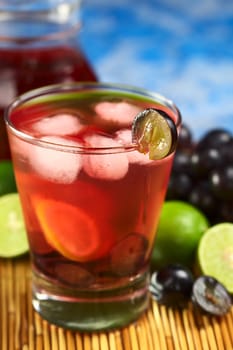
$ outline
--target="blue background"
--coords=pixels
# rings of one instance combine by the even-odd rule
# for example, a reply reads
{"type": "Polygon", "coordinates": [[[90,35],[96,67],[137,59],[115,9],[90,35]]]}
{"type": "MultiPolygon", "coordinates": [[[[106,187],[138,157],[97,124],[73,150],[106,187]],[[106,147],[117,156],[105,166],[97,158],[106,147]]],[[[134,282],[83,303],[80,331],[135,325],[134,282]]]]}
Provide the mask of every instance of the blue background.
{"type": "Polygon", "coordinates": [[[198,138],[208,129],[214,127],[224,127],[233,131],[233,0],[198,0],[194,1],[174,0],[84,0],[82,4],[82,28],[80,34],[80,41],[83,48],[101,80],[107,82],[116,82],[134,85],[158,92],[173,100],[179,108],[184,120],[192,129],[194,137],[198,138]]]}

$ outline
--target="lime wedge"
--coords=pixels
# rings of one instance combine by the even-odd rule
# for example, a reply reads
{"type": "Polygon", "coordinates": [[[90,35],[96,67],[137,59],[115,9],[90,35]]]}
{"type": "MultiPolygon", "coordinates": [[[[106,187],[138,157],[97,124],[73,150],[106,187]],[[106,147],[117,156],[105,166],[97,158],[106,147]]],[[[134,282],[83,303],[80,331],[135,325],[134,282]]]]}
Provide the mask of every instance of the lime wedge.
{"type": "Polygon", "coordinates": [[[133,143],[136,143],[138,147],[138,151],[145,154],[148,153],[151,160],[156,160],[161,159],[167,156],[172,153],[175,149],[177,142],[177,131],[176,126],[174,122],[166,112],[152,108],[148,108],[137,114],[133,121],[132,130],[132,139],[133,143]]]}
{"type": "Polygon", "coordinates": [[[0,256],[8,258],[17,256],[22,254],[28,251],[28,243],[21,206],[18,193],[11,193],[0,197],[0,256]]]}
{"type": "Polygon", "coordinates": [[[197,255],[199,267],[202,273],[209,276],[213,277],[223,284],[230,293],[233,293],[233,223],[221,223],[213,226],[206,231],[202,237],[199,242],[198,249],[198,255],[197,255]]]}

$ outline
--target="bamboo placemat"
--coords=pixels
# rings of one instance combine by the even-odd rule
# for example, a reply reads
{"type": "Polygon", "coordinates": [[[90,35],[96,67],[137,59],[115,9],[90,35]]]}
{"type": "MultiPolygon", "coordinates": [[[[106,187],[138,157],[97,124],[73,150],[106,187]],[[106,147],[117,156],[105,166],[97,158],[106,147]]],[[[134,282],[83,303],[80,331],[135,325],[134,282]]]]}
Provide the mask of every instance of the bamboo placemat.
{"type": "Polygon", "coordinates": [[[121,330],[104,333],[94,333],[90,334],[74,332],[51,325],[42,319],[33,309],[31,305],[31,286],[30,265],[27,257],[15,260],[0,260],[0,350],[7,350],[128,350],[233,350],[233,307],[227,315],[220,318],[204,315],[193,309],[192,305],[181,311],[169,309],[152,301],[148,312],[137,322],[121,330]]]}

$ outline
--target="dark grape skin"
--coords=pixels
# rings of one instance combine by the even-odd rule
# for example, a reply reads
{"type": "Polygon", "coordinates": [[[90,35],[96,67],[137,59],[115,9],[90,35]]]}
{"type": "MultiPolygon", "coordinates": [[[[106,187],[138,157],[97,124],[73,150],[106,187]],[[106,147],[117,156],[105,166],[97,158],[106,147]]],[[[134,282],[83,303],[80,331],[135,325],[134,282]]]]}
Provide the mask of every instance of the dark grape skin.
{"type": "Polygon", "coordinates": [[[142,268],[144,263],[146,252],[148,248],[148,241],[143,234],[135,232],[131,232],[114,246],[111,251],[110,262],[113,273],[119,276],[129,276],[136,272],[140,266],[142,268]],[[118,259],[120,255],[121,259],[118,259]]]}
{"type": "Polygon", "coordinates": [[[224,164],[233,164],[233,135],[232,137],[229,141],[229,142],[221,146],[220,151],[221,156],[224,164]]]}
{"type": "Polygon", "coordinates": [[[169,181],[167,193],[167,200],[175,198],[175,199],[186,200],[193,186],[192,180],[190,176],[184,173],[176,173],[178,174],[173,174],[170,181],[169,181]]]}
{"type": "Polygon", "coordinates": [[[179,133],[179,136],[177,146],[177,150],[191,150],[193,146],[193,142],[192,133],[189,127],[184,123],[181,126],[179,133]]]}
{"type": "Polygon", "coordinates": [[[228,165],[224,167],[225,168],[214,170],[216,171],[211,172],[210,177],[210,182],[212,190],[215,196],[220,199],[227,200],[231,200],[233,197],[233,165],[228,165]]]}
{"type": "Polygon", "coordinates": [[[212,217],[216,215],[216,203],[215,198],[212,193],[209,185],[208,182],[204,181],[200,181],[195,184],[188,195],[188,200],[191,204],[195,206],[205,213],[208,217],[212,217]]]}
{"type": "Polygon", "coordinates": [[[228,145],[231,142],[232,138],[230,131],[220,128],[210,129],[207,133],[206,132],[199,141],[197,145],[197,151],[200,151],[209,148],[220,148],[224,145],[228,145]]]}
{"type": "Polygon", "coordinates": [[[181,140],[179,140],[177,150],[175,156],[167,193],[166,200],[183,200],[192,204],[202,211],[207,217],[211,225],[224,221],[233,222],[232,216],[233,198],[232,170],[228,170],[233,167],[233,136],[231,132],[225,129],[221,128],[210,129],[201,139],[194,141],[192,135],[191,130],[186,124],[180,133],[181,140]],[[182,141],[182,136],[185,139],[182,141]]]}
{"type": "Polygon", "coordinates": [[[229,222],[233,222],[233,198],[232,200],[225,202],[221,203],[220,206],[220,216],[223,221],[229,222]]]}
{"type": "Polygon", "coordinates": [[[185,152],[179,151],[177,151],[175,155],[173,163],[173,167],[172,169],[174,173],[190,173],[192,169],[191,168],[191,159],[190,154],[185,152]]]}
{"type": "Polygon", "coordinates": [[[156,272],[152,274],[151,279],[150,286],[150,290],[152,294],[159,304],[163,304],[167,306],[174,307],[184,307],[190,299],[191,295],[194,278],[191,271],[187,268],[179,264],[170,264],[163,267],[156,272]]]}
{"type": "Polygon", "coordinates": [[[206,177],[206,176],[211,170],[219,168],[223,166],[223,161],[220,150],[217,148],[207,148],[205,149],[200,150],[202,151],[195,150],[192,155],[190,161],[190,168],[194,176],[199,177],[206,177]]]}

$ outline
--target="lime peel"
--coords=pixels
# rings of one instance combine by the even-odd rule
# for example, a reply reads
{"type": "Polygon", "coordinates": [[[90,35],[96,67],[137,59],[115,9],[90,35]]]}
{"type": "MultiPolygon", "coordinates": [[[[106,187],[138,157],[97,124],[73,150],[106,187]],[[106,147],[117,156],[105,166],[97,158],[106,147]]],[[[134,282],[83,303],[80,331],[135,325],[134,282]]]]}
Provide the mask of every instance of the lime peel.
{"type": "Polygon", "coordinates": [[[170,263],[180,263],[190,267],[193,265],[196,251],[200,239],[208,228],[209,224],[207,217],[198,209],[192,205],[186,202],[175,200],[165,201],[163,205],[158,226],[155,242],[152,253],[152,257],[151,261],[152,267],[156,269],[170,263]]]}
{"type": "Polygon", "coordinates": [[[1,196],[9,193],[13,193],[17,191],[16,185],[13,168],[12,162],[8,160],[1,160],[0,163],[0,194],[1,196]]]}
{"type": "Polygon", "coordinates": [[[7,194],[0,197],[0,256],[6,258],[15,257],[21,255],[29,251],[28,241],[25,227],[24,220],[19,197],[18,193],[12,192],[14,193],[7,194]]]}

